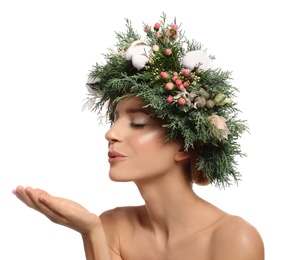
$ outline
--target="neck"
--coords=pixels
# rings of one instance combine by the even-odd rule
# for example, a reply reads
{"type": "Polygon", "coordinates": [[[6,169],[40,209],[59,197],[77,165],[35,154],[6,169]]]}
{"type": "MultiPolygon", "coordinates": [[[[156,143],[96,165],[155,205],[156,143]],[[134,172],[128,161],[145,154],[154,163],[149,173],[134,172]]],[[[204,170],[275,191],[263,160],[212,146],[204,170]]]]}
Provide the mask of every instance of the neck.
{"type": "MultiPolygon", "coordinates": [[[[198,202],[202,201],[194,192],[191,183],[180,173],[171,173],[147,181],[139,182],[135,182],[145,202],[146,213],[148,217],[150,225],[154,233],[158,233],[168,237],[170,233],[176,233],[184,228],[184,225],[189,226],[188,219],[195,219],[190,217],[195,215],[198,210],[199,204],[198,202]]],[[[193,220],[191,223],[193,229],[196,223],[193,220]]]]}

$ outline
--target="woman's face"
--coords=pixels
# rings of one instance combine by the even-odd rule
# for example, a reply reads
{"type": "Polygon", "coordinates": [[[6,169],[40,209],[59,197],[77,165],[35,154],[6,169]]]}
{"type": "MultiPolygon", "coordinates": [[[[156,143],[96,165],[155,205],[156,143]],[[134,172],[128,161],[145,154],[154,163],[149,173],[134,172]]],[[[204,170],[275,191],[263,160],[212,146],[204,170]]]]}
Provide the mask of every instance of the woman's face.
{"type": "Polygon", "coordinates": [[[109,157],[110,168],[109,175],[112,180],[117,181],[139,181],[157,177],[173,170],[176,163],[175,156],[181,148],[180,144],[176,142],[164,142],[165,139],[166,129],[162,127],[160,121],[148,116],[148,111],[144,108],[141,99],[135,97],[133,98],[121,100],[117,105],[114,115],[114,122],[112,126],[107,132],[105,136],[108,141],[109,151],[108,155],[109,157]]]}

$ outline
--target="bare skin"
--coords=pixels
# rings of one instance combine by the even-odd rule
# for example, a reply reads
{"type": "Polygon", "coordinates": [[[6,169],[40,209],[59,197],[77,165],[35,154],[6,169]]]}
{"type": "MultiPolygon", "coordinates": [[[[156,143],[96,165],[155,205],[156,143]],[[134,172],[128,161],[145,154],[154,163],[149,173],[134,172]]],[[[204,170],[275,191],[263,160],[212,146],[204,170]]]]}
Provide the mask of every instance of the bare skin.
{"type": "Polygon", "coordinates": [[[261,237],[256,228],[238,216],[232,216],[200,198],[194,193],[192,184],[185,176],[186,167],[191,155],[182,151],[180,142],[163,143],[165,132],[159,123],[148,117],[146,112],[140,110],[142,104],[139,99],[133,98],[119,102],[115,115],[115,123],[106,135],[109,145],[110,178],[115,181],[133,181],[137,186],[146,204],[140,206],[116,208],[106,211],[99,216],[90,212],[80,205],[70,200],[54,197],[42,190],[19,186],[13,192],[23,203],[47,216],[52,222],[74,229],[82,235],[87,260],[98,260],[140,260],[167,260],[171,259],[178,260],[264,260],[264,246],[261,237]]]}

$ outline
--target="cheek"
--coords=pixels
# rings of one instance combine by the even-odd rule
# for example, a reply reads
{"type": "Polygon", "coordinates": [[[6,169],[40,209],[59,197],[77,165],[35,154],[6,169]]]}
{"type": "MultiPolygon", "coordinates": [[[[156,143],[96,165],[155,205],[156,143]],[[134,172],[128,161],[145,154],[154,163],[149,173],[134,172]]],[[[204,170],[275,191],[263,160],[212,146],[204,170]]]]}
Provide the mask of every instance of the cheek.
{"type": "Polygon", "coordinates": [[[140,136],[136,140],[137,143],[141,145],[147,145],[155,143],[154,141],[157,140],[161,140],[161,138],[163,142],[163,139],[158,131],[152,131],[150,132],[149,132],[140,136]]]}
{"type": "Polygon", "coordinates": [[[141,164],[143,165],[149,163],[147,162],[152,162],[153,158],[155,160],[156,156],[162,151],[163,151],[164,143],[164,137],[165,139],[163,132],[162,132],[158,130],[152,130],[135,137],[131,141],[131,149],[134,155],[133,159],[135,160],[137,164],[141,164]]]}
{"type": "Polygon", "coordinates": [[[135,145],[135,147],[145,150],[152,150],[156,148],[160,149],[164,144],[165,138],[165,133],[163,129],[159,128],[154,128],[149,131],[144,132],[132,139],[133,145],[135,145]]]}

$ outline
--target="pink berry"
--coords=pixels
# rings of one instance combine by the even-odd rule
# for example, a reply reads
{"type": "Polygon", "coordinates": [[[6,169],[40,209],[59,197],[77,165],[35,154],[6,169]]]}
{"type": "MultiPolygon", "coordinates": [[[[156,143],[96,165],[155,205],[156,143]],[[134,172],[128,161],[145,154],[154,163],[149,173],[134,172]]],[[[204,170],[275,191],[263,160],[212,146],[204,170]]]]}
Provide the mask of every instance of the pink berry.
{"type": "Polygon", "coordinates": [[[181,86],[183,84],[182,81],[183,80],[177,79],[175,82],[175,83],[177,86],[181,86]]]}
{"type": "Polygon", "coordinates": [[[187,81],[182,83],[184,84],[183,85],[185,88],[189,86],[189,82],[187,81]]]}
{"type": "Polygon", "coordinates": [[[167,99],[168,102],[171,103],[173,102],[173,97],[172,96],[168,96],[167,99]]]}
{"type": "Polygon", "coordinates": [[[171,34],[170,30],[168,28],[167,30],[166,28],[165,33],[166,36],[170,36],[171,34]]]}
{"type": "Polygon", "coordinates": [[[172,50],[170,49],[166,49],[165,52],[166,55],[168,56],[172,54],[172,50]]]}
{"type": "Polygon", "coordinates": [[[172,82],[168,82],[167,84],[166,82],[166,89],[171,90],[174,88],[174,84],[172,82]]]}
{"type": "Polygon", "coordinates": [[[185,105],[186,104],[186,100],[185,99],[181,97],[180,99],[179,97],[178,103],[181,105],[185,105]]]}
{"type": "Polygon", "coordinates": [[[158,31],[160,27],[160,23],[155,23],[154,28],[154,30],[158,31]]]}
{"type": "Polygon", "coordinates": [[[182,69],[182,72],[185,77],[188,77],[190,75],[191,71],[188,69],[182,69]]]}
{"type": "Polygon", "coordinates": [[[174,39],[178,37],[178,35],[176,34],[174,34],[170,36],[174,39]]]}
{"type": "Polygon", "coordinates": [[[168,76],[167,72],[161,72],[160,74],[162,78],[166,79],[168,76]]]}
{"type": "Polygon", "coordinates": [[[155,53],[156,52],[159,50],[159,46],[156,44],[155,43],[152,47],[152,49],[155,53]]]}
{"type": "Polygon", "coordinates": [[[144,31],[147,32],[149,32],[151,29],[151,27],[147,25],[147,26],[144,27],[144,31]]]}
{"type": "Polygon", "coordinates": [[[156,35],[157,38],[161,38],[162,36],[163,35],[159,32],[157,32],[156,35]]]}
{"type": "Polygon", "coordinates": [[[174,24],[174,26],[173,24],[171,28],[175,31],[179,30],[178,29],[178,25],[174,24]]]}

